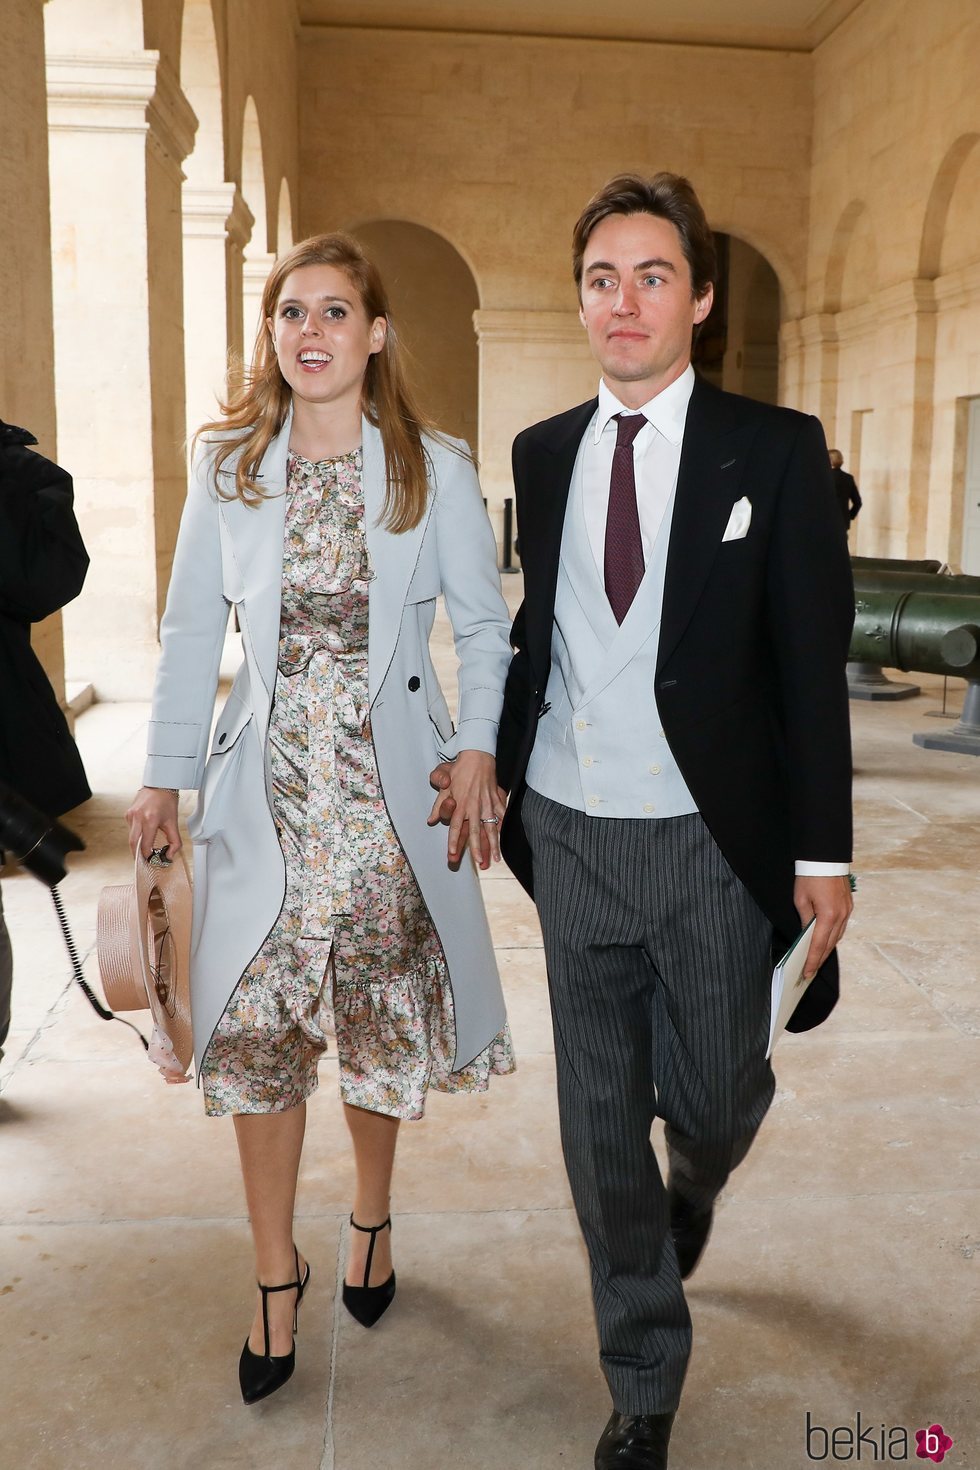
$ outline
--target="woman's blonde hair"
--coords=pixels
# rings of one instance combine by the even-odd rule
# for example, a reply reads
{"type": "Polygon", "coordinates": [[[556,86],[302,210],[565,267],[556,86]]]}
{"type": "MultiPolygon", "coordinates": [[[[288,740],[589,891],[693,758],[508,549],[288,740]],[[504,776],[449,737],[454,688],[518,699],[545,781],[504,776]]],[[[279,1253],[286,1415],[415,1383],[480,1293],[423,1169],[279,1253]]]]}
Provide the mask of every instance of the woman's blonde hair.
{"type": "Polygon", "coordinates": [[[281,372],[267,319],[274,320],[284,283],[292,270],[311,265],[331,265],[345,272],[370,322],[381,316],[388,322],[384,347],[368,359],[362,394],[363,413],[380,431],[385,452],[386,490],[381,522],[394,533],[410,530],[423,518],[428,494],[428,461],[422,435],[438,433],[418,407],[406,380],[386,293],[378,271],[355,239],[342,233],[330,233],[302,240],[276,261],[263,290],[260,322],[250,369],[243,370],[239,384],[221,406],[221,418],[204,424],[193,437],[195,446],[202,437],[208,440],[216,486],[218,472],[231,456],[237,454],[234,491],[217,490],[224,499],[240,498],[247,506],[258,506],[267,493],[257,479],[263,455],[284,424],[293,395],[281,372]]]}

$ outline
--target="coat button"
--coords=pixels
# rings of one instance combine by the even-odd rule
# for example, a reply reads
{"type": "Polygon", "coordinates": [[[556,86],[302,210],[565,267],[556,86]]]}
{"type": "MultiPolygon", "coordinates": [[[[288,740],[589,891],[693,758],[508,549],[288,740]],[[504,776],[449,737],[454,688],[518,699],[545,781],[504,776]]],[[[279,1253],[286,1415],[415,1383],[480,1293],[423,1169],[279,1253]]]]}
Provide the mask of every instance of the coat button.
{"type": "Polygon", "coordinates": [[[222,733],[218,738],[218,744],[223,745],[227,738],[227,733],[222,733]]]}
{"type": "Polygon", "coordinates": [[[408,681],[408,690],[415,693],[421,686],[421,679],[417,676],[412,676],[408,681]]]}

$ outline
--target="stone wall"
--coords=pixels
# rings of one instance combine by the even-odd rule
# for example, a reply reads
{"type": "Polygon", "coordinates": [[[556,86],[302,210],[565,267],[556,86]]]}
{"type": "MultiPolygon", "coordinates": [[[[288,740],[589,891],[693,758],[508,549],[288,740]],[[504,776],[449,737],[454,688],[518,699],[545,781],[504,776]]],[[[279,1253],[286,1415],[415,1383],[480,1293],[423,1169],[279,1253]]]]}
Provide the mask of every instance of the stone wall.
{"type": "Polygon", "coordinates": [[[980,14],[972,0],[944,0],[943,5],[921,6],[909,0],[867,0],[815,53],[810,225],[806,277],[806,313],[782,328],[787,381],[798,383],[794,399],[819,415],[858,475],[866,506],[857,523],[856,549],[865,554],[931,556],[961,562],[965,449],[963,404],[980,390],[980,149],[980,96],[976,84],[976,57],[980,49],[980,14]]]}
{"type": "Polygon", "coordinates": [[[351,227],[379,218],[406,221],[437,231],[464,257],[480,292],[480,475],[499,530],[501,500],[511,492],[510,444],[520,427],[592,395],[599,373],[586,348],[570,272],[570,233],[577,214],[595,189],[617,170],[670,168],[692,176],[715,226],[753,244],[773,265],[792,315],[803,311],[812,98],[810,58],[798,54],[629,43],[359,30],[303,28],[300,39],[302,232],[351,227]]]}

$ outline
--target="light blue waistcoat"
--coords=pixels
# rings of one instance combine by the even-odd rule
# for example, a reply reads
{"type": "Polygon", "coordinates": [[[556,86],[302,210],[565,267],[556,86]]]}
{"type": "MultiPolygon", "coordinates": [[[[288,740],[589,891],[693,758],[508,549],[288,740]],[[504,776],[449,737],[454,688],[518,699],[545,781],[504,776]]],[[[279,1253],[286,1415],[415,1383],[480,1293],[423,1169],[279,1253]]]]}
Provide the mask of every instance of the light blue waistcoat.
{"type": "Polygon", "coordinates": [[[698,810],[665,739],[656,702],[655,681],[667,554],[674,500],[671,496],[640,587],[622,625],[617,625],[589,542],[584,513],[580,462],[573,473],[563,530],[552,643],[552,666],[545,697],[548,708],[540,719],[526,777],[528,786],[543,796],[591,816],[621,818],[661,818],[693,813],[698,810]]]}

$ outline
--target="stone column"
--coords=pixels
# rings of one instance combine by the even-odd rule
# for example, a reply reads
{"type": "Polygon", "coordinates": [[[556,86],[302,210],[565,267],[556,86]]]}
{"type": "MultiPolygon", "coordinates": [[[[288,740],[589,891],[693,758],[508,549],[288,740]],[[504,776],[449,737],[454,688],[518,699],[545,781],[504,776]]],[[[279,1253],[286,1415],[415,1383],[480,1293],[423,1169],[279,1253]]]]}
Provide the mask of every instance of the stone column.
{"type": "Polygon", "coordinates": [[[517,433],[530,424],[566,410],[595,395],[600,370],[589,349],[586,334],[574,311],[560,312],[509,310],[478,310],[473,317],[479,344],[479,457],[482,488],[498,538],[501,543],[504,499],[513,495],[510,448],[517,433]]]}
{"type": "MultiPolygon", "coordinates": [[[[926,541],[934,408],[936,297],[932,280],[911,279],[879,292],[869,302],[838,315],[842,375],[852,347],[863,357],[870,387],[863,392],[869,406],[875,406],[873,442],[862,448],[860,488],[865,505],[858,523],[863,532],[874,532],[869,554],[894,557],[942,556],[946,549],[928,551],[926,541]]],[[[841,395],[850,392],[851,383],[841,382],[841,395]]],[[[867,534],[862,537],[862,550],[868,547],[867,534]]]]}
{"type": "Polygon", "coordinates": [[[208,187],[183,185],[183,259],[187,445],[201,423],[217,415],[218,398],[224,398],[229,354],[240,359],[243,354],[243,253],[255,222],[236,185],[222,182],[208,187]]]}
{"type": "Polygon", "coordinates": [[[92,561],[84,597],[65,612],[69,676],[93,683],[98,698],[143,699],[150,693],[158,651],[157,636],[186,481],[183,450],[185,428],[182,294],[181,163],[191,148],[196,121],[174,75],[155,50],[101,55],[57,54],[48,56],[48,98],[56,374],[60,456],[75,478],[79,512],[92,561]]]}
{"type": "Polygon", "coordinates": [[[264,287],[276,258],[274,252],[247,254],[243,266],[243,331],[244,357],[247,364],[251,361],[261,317],[261,304],[264,287]]]}
{"type": "Polygon", "coordinates": [[[820,418],[829,441],[833,441],[836,434],[838,371],[838,346],[836,317],[829,313],[821,313],[802,318],[798,323],[798,341],[802,359],[799,408],[820,418]]]}
{"type": "Polygon", "coordinates": [[[804,353],[800,320],[785,321],[781,326],[778,337],[778,403],[801,410],[803,402],[803,383],[804,353]]]}
{"type": "MultiPolygon", "coordinates": [[[[4,8],[3,37],[5,61],[0,92],[0,224],[0,300],[3,304],[0,340],[0,418],[31,430],[38,441],[37,452],[57,461],[48,169],[43,15],[40,0],[10,0],[4,8]]],[[[64,660],[62,615],[57,613],[32,629],[32,643],[60,700],[64,700],[64,660]]]]}

